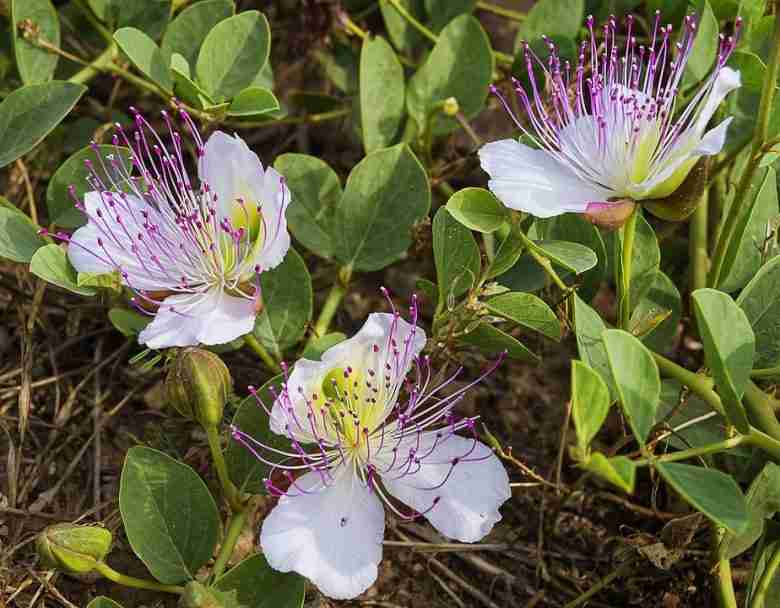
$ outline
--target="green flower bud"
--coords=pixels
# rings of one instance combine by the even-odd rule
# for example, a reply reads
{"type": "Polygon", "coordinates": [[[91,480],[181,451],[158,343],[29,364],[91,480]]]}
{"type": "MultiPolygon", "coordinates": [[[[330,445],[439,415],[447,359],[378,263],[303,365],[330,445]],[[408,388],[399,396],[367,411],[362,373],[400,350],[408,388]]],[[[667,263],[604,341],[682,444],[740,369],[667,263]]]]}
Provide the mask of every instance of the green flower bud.
{"type": "Polygon", "coordinates": [[[85,574],[91,572],[98,562],[102,562],[109,551],[112,541],[112,535],[110,531],[98,526],[83,526],[67,523],[62,523],[50,526],[43,530],[36,539],[36,547],[42,563],[48,568],[61,570],[73,574],[85,574]]]}
{"type": "Polygon", "coordinates": [[[205,586],[197,581],[192,581],[185,586],[184,592],[181,597],[180,604],[181,608],[223,608],[224,604],[220,600],[218,596],[222,594],[205,586]]]}
{"type": "Polygon", "coordinates": [[[187,348],[180,351],[170,368],[166,380],[166,391],[169,402],[184,417],[196,420],[205,427],[217,426],[222,420],[224,406],[232,389],[232,380],[228,370],[217,354],[198,348],[187,348]]]}
{"type": "Polygon", "coordinates": [[[458,101],[455,97],[450,97],[443,101],[442,111],[448,116],[454,116],[458,113],[460,109],[458,101]]]}

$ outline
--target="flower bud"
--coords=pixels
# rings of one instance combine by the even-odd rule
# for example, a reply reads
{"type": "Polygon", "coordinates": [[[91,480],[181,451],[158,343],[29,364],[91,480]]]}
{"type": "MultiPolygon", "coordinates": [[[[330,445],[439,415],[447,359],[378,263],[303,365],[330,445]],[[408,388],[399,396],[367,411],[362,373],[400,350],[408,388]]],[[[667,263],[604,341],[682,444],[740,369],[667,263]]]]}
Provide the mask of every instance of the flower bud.
{"type": "Polygon", "coordinates": [[[704,158],[696,164],[682,183],[670,196],[660,199],[651,199],[643,200],[641,204],[657,217],[669,221],[683,221],[691,215],[701,201],[707,181],[709,165],[709,158],[704,158]]]}
{"type": "Polygon", "coordinates": [[[61,570],[73,574],[85,574],[91,572],[98,562],[102,562],[109,551],[112,540],[112,535],[110,531],[98,526],[83,526],[67,523],[60,523],[48,527],[41,532],[36,540],[37,551],[44,566],[48,568],[61,570]]]}
{"type": "Polygon", "coordinates": [[[196,581],[191,581],[185,587],[184,592],[181,597],[179,605],[183,608],[223,608],[223,604],[217,596],[216,598],[217,593],[205,586],[201,583],[196,581]]]}
{"type": "Polygon", "coordinates": [[[232,380],[228,370],[217,354],[198,348],[187,348],[180,351],[170,368],[166,380],[166,391],[169,402],[178,412],[187,418],[196,420],[205,427],[215,426],[221,423],[224,406],[232,389],[232,380]]]}
{"type": "Polygon", "coordinates": [[[460,110],[459,103],[455,97],[450,97],[443,101],[442,109],[444,113],[448,116],[454,117],[460,110]]]}
{"type": "Polygon", "coordinates": [[[636,204],[632,199],[623,199],[612,202],[589,203],[584,214],[585,218],[592,223],[609,230],[615,230],[623,226],[634,211],[636,204]]]}

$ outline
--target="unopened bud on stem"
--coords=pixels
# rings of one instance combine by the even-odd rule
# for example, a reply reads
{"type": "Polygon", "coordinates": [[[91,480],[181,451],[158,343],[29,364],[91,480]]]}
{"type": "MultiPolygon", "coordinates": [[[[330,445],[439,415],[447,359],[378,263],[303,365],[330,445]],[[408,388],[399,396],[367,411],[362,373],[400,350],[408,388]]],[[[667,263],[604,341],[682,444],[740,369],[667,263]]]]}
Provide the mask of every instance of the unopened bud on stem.
{"type": "Polygon", "coordinates": [[[589,203],[584,214],[586,218],[592,223],[609,230],[615,230],[623,226],[634,211],[636,204],[632,199],[623,199],[615,202],[593,203],[589,203]]]}
{"type": "Polygon", "coordinates": [[[85,574],[91,572],[99,562],[102,562],[108,553],[112,542],[112,535],[110,531],[98,526],[80,526],[68,523],[62,523],[50,526],[43,530],[36,539],[36,547],[42,563],[47,568],[56,569],[73,574],[85,574]]]}
{"type": "Polygon", "coordinates": [[[196,420],[205,427],[217,426],[222,420],[224,406],[232,389],[232,381],[229,371],[220,358],[212,352],[197,348],[188,348],[179,352],[167,375],[166,382],[166,391],[169,402],[178,412],[187,418],[196,420]]]}

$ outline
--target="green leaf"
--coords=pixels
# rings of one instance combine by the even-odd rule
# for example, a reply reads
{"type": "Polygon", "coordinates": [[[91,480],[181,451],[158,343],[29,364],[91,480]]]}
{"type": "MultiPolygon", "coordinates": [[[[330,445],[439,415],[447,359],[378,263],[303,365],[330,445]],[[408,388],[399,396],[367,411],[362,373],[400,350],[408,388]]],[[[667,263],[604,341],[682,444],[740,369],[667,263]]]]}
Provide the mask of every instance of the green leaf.
{"type": "Polygon", "coordinates": [[[597,452],[592,454],[588,461],[581,466],[587,470],[627,493],[633,493],[635,484],[636,470],[636,466],[633,461],[624,456],[619,456],[608,458],[602,454],[597,452]]]}
{"type": "Polygon", "coordinates": [[[536,244],[542,254],[555,264],[565,269],[578,275],[587,271],[596,266],[598,262],[598,258],[595,252],[588,247],[579,243],[553,240],[536,241],[536,244]]]}
{"type": "Polygon", "coordinates": [[[637,333],[635,329],[647,327],[648,331],[641,333],[640,338],[645,345],[658,352],[664,352],[668,350],[677,332],[682,312],[682,302],[680,294],[673,282],[668,276],[659,270],[657,271],[650,287],[640,301],[636,303],[630,322],[632,333],[637,333]]]}
{"type": "Polygon", "coordinates": [[[414,224],[426,216],[430,207],[430,191],[427,175],[423,167],[407,145],[402,144],[371,153],[353,168],[348,178],[344,194],[334,216],[335,257],[343,265],[351,265],[357,271],[372,271],[381,269],[393,262],[401,259],[412,242],[411,233],[414,224]]]}
{"type": "Polygon", "coordinates": [[[526,244],[519,233],[522,229],[516,225],[512,225],[509,232],[501,242],[491,263],[487,272],[487,280],[492,279],[503,275],[515,265],[523,253],[526,244]]]}
{"type": "Polygon", "coordinates": [[[762,59],[755,54],[747,51],[735,51],[729,59],[728,63],[730,67],[740,72],[741,86],[755,93],[760,93],[763,85],[764,77],[766,70],[766,66],[762,59]]]}
{"type": "Polygon", "coordinates": [[[115,17],[116,28],[133,27],[144,32],[154,40],[158,40],[167,27],[172,11],[172,0],[108,0],[112,12],[115,17]]]}
{"type": "Polygon", "coordinates": [[[424,0],[425,8],[429,18],[429,25],[434,32],[439,33],[451,20],[460,15],[473,12],[477,4],[477,0],[424,0]]]}
{"type": "Polygon", "coordinates": [[[266,17],[257,10],[243,12],[223,20],[213,27],[204,40],[199,53],[196,65],[197,80],[211,96],[218,101],[231,98],[251,84],[267,63],[270,49],[270,28],[266,17]]]}
{"type": "Polygon", "coordinates": [[[30,85],[17,89],[8,95],[0,104],[0,167],[4,167],[31,150],[66,116],[87,89],[85,86],[61,81],[54,81],[44,84],[30,85]]]}
{"type": "MultiPolygon", "coordinates": [[[[428,115],[437,103],[453,97],[457,100],[462,114],[468,119],[476,115],[484,106],[494,67],[493,55],[489,40],[479,21],[471,15],[461,15],[450,22],[442,31],[434,48],[424,63],[410,80],[407,96],[407,105],[410,116],[414,118],[421,131],[428,119],[428,115]]],[[[459,128],[459,124],[455,119],[444,116],[441,111],[435,111],[434,134],[443,135],[459,128]]]]}
{"type": "Polygon", "coordinates": [[[482,188],[468,187],[457,192],[449,199],[446,206],[451,215],[467,228],[484,233],[492,233],[502,226],[509,218],[509,213],[506,207],[490,192],[482,188]]]}
{"type": "Polygon", "coordinates": [[[77,273],[68,260],[65,252],[59,245],[49,244],[37,249],[30,261],[30,272],[48,282],[80,295],[89,296],[94,296],[96,292],[93,288],[79,287],[77,279],[77,273]]]}
{"type": "Polygon", "coordinates": [[[46,241],[38,234],[38,230],[29,217],[9,203],[0,205],[0,257],[17,262],[29,263],[38,249],[46,245],[46,241]]]}
{"type": "Polygon", "coordinates": [[[724,259],[724,263],[718,288],[723,291],[732,292],[741,288],[754,276],[761,266],[764,244],[770,231],[768,227],[771,219],[778,214],[778,199],[776,173],[773,168],[769,167],[762,171],[758,171],[745,200],[749,207],[749,211],[743,214],[743,221],[738,225],[724,259]]]}
{"type": "Polygon", "coordinates": [[[169,68],[170,59],[165,54],[150,37],[140,30],[130,27],[117,30],[114,34],[114,39],[127,57],[131,60],[135,67],[151,80],[157,84],[166,92],[170,93],[173,89],[173,81],[171,72],[169,68]]]}
{"type": "MultiPolygon", "coordinates": [[[[388,2],[380,0],[379,5],[387,31],[393,44],[401,51],[410,51],[420,44],[424,39],[418,30],[388,2]]],[[[400,0],[400,4],[415,18],[419,21],[424,21],[424,9],[423,0],[400,0]]]]}
{"type": "Polygon", "coordinates": [[[750,548],[762,535],[766,526],[766,520],[772,518],[780,509],[780,467],[770,461],[753,480],[747,493],[746,497],[750,518],[749,526],[739,535],[729,532],[724,535],[719,548],[719,555],[726,559],[732,559],[750,548]]]}
{"type": "MultiPolygon", "coordinates": [[[[232,421],[232,425],[256,441],[273,449],[289,451],[290,443],[288,438],[276,434],[270,429],[268,416],[262,405],[270,410],[275,398],[270,389],[275,389],[278,395],[279,387],[284,381],[283,375],[278,375],[269,380],[257,390],[257,395],[263,405],[252,395],[245,398],[238,407],[232,421]]],[[[254,494],[266,494],[266,489],[262,481],[270,475],[271,467],[257,458],[247,446],[231,437],[225,453],[226,464],[231,481],[242,491],[254,494]]],[[[282,461],[285,457],[255,445],[250,442],[250,446],[267,461],[274,462],[282,461]]]]}
{"type": "Polygon", "coordinates": [[[333,218],[336,208],[342,196],[342,189],[338,176],[325,162],[315,157],[302,154],[287,153],[277,157],[274,166],[285,178],[292,195],[292,200],[287,212],[287,220],[290,230],[297,240],[309,250],[327,259],[334,255],[333,218]]]}
{"type": "MultiPolygon", "coordinates": [[[[673,380],[663,380],[661,390],[661,402],[656,417],[656,421],[663,424],[665,428],[673,428],[678,429],[664,441],[672,447],[679,450],[702,446],[727,439],[726,433],[727,425],[726,419],[713,411],[711,407],[696,395],[678,382],[673,380]]],[[[741,448],[735,448],[729,453],[736,454],[741,448]]],[[[749,448],[743,448],[749,453],[749,448]]]]}
{"type": "Polygon", "coordinates": [[[113,326],[126,337],[135,337],[152,321],[152,317],[145,316],[137,312],[131,310],[120,308],[111,308],[108,313],[108,317],[113,326]]]}
{"type": "Polygon", "coordinates": [[[436,282],[439,288],[439,301],[446,303],[473,288],[477,283],[480,273],[480,252],[477,244],[471,232],[456,220],[452,216],[445,207],[440,207],[435,216],[432,225],[434,258],[436,269],[436,282]]]}
{"type": "Polygon", "coordinates": [[[227,111],[228,116],[244,118],[252,118],[261,117],[269,113],[279,110],[280,104],[278,100],[272,92],[261,87],[251,86],[240,91],[233,99],[227,111]]]}
{"type": "Polygon", "coordinates": [[[496,356],[506,351],[507,356],[511,358],[531,362],[538,362],[538,356],[531,351],[515,338],[501,330],[489,324],[481,323],[473,330],[459,338],[460,342],[464,344],[477,347],[480,351],[489,356],[496,356]]]}
{"type": "Polygon", "coordinates": [[[325,351],[346,339],[346,335],[339,332],[333,332],[324,335],[307,344],[301,356],[303,358],[318,361],[320,360],[325,351]]]}
{"type": "Polygon", "coordinates": [[[173,19],[165,31],[161,46],[163,53],[168,56],[178,53],[186,60],[189,66],[195,66],[201,46],[207,35],[216,24],[233,15],[235,10],[232,0],[202,0],[186,8],[173,19]]]}
{"type": "Polygon", "coordinates": [[[692,293],[693,306],[699,331],[703,341],[707,365],[711,369],[729,421],[742,433],[748,432],[749,425],[741,400],[752,372],[755,347],[755,339],[747,316],[727,294],[713,289],[700,289],[692,293]]]}
{"type": "Polygon", "coordinates": [[[714,469],[678,463],[659,463],[654,465],[665,481],[677,491],[689,504],[719,525],[738,534],[745,530],[749,522],[749,515],[745,498],[737,484],[731,476],[714,469]]]}
{"type": "Polygon", "coordinates": [[[38,32],[38,39],[60,48],[60,25],[58,13],[50,0],[12,0],[10,5],[11,13],[10,18],[13,37],[13,45],[17,68],[22,81],[25,85],[44,83],[52,79],[59,59],[59,55],[37,45],[31,40],[25,39],[24,33],[19,26],[25,22],[29,22],[38,32]]]}
{"type": "MultiPolygon", "coordinates": [[[[590,223],[581,214],[567,213],[544,221],[547,225],[544,233],[545,239],[574,242],[586,246],[596,254],[598,260],[597,264],[577,277],[577,281],[580,285],[578,292],[584,299],[589,300],[594,297],[605,277],[607,268],[607,255],[605,243],[597,227],[590,223]]],[[[537,220],[536,225],[540,224],[541,220],[537,220]]]]}
{"type": "Polygon", "coordinates": [[[233,608],[302,608],[305,592],[305,579],[294,573],[282,573],[270,567],[263,555],[257,554],[244,560],[214,582],[214,588],[221,592],[229,594],[235,601],[233,608]]]}
{"type": "Polygon", "coordinates": [[[312,315],[313,299],[311,280],[309,273],[303,260],[297,252],[291,248],[281,264],[275,268],[262,273],[261,278],[263,311],[256,318],[254,334],[261,342],[277,359],[281,359],[283,351],[298,342],[304,334],[312,315]]]}
{"type": "Polygon", "coordinates": [[[561,339],[561,328],[557,317],[553,310],[541,299],[531,294],[525,293],[511,292],[498,295],[485,302],[486,307],[491,313],[543,334],[548,337],[557,341],[561,339]]]}
{"type": "Polygon", "coordinates": [[[117,293],[122,292],[121,274],[117,271],[112,272],[77,272],[77,285],[80,287],[92,287],[100,289],[110,289],[117,293]]]}
{"type": "Polygon", "coordinates": [[[361,124],[364,147],[368,153],[390,146],[397,140],[404,116],[405,82],[403,69],[394,51],[384,38],[378,36],[373,38],[368,37],[364,40],[360,60],[360,100],[361,124]]]}
{"type": "Polygon", "coordinates": [[[519,49],[522,41],[532,42],[545,35],[549,37],[558,36],[569,39],[574,39],[583,25],[584,11],[584,0],[571,0],[567,2],[560,2],[560,0],[540,0],[534,4],[519,28],[516,41],[516,48],[519,49]]]}
{"type": "Polygon", "coordinates": [[[598,372],[609,388],[613,398],[617,395],[613,382],[613,378],[604,342],[602,340],[602,335],[608,328],[597,312],[581,299],[578,295],[573,295],[574,307],[575,331],[580,358],[592,369],[598,372]]]}
{"type": "Polygon", "coordinates": [[[686,71],[683,82],[689,84],[701,81],[710,71],[718,54],[719,34],[720,26],[708,1],[704,0],[698,13],[697,34],[686,65],[686,71]]]}
{"type": "Polygon", "coordinates": [[[762,267],[740,294],[736,302],[743,310],[754,332],[756,343],[755,359],[753,364],[755,368],[768,368],[780,364],[780,257],[775,257],[762,267]]]}
{"type": "Polygon", "coordinates": [[[123,608],[122,605],[107,597],[103,596],[96,597],[88,603],[86,608],[123,608]]]}
{"type": "Polygon", "coordinates": [[[644,443],[654,424],[660,398],[661,383],[658,368],[650,352],[637,338],[624,330],[605,330],[602,335],[609,363],[619,398],[634,434],[640,444],[644,443]]]}
{"type": "Polygon", "coordinates": [[[90,146],[81,149],[67,159],[57,170],[49,181],[46,194],[46,201],[50,221],[59,226],[67,228],[76,228],[83,225],[87,222],[86,215],[75,207],[74,201],[69,192],[69,188],[73,186],[75,197],[79,200],[83,200],[84,195],[93,189],[86,180],[91,173],[84,162],[89,160],[92,164],[92,169],[104,183],[111,183],[111,179],[106,174],[102,166],[110,166],[110,159],[112,154],[128,171],[132,171],[131,151],[127,148],[108,145],[99,145],[96,150],[90,146]]]}
{"type": "Polygon", "coordinates": [[[220,522],[216,504],[204,482],[192,468],[159,451],[147,447],[137,446],[131,448],[127,453],[120,480],[119,506],[126,534],[133,550],[157,580],[165,584],[175,584],[194,579],[197,570],[212,558],[218,538],[220,522]]]}
{"type": "Polygon", "coordinates": [[[583,454],[587,452],[590,443],[602,426],[608,414],[611,402],[609,390],[599,374],[580,361],[574,360],[572,364],[571,389],[572,399],[571,403],[573,419],[580,449],[583,454]]]}

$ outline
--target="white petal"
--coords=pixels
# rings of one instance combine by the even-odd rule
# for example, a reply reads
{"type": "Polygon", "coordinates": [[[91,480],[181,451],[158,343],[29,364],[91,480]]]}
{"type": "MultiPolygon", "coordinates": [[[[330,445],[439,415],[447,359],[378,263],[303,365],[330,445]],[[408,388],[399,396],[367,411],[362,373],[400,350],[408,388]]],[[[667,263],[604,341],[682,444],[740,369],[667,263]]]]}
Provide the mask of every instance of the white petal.
{"type": "Polygon", "coordinates": [[[265,170],[262,200],[262,214],[266,229],[265,238],[262,248],[254,262],[255,265],[259,265],[263,271],[279,266],[289,249],[291,240],[287,227],[286,211],[291,201],[291,194],[281,175],[271,166],[265,170]]]}
{"type": "MultiPolygon", "coordinates": [[[[323,395],[323,381],[330,370],[351,367],[357,375],[372,368],[377,374],[387,372],[386,364],[391,364],[390,374],[393,382],[400,382],[407,374],[427,342],[424,330],[395,315],[387,313],[372,313],[358,332],[351,338],[343,341],[327,350],[318,362],[304,359],[299,359],[288,379],[286,395],[289,399],[281,397],[276,400],[271,411],[270,427],[275,433],[287,436],[291,435],[301,442],[309,443],[316,440],[310,430],[307,417],[312,411],[306,399],[311,399],[313,394],[323,395]],[[398,360],[393,356],[394,342],[399,351],[398,360]]],[[[376,423],[383,421],[395,405],[395,400],[387,399],[384,410],[374,419],[376,423]]],[[[378,400],[385,395],[383,388],[378,400]]]]}
{"type": "Polygon", "coordinates": [[[70,262],[78,272],[101,273],[109,273],[115,270],[115,266],[97,244],[99,235],[98,231],[94,224],[89,223],[75,231],[71,237],[67,252],[70,262]]]}
{"type": "Polygon", "coordinates": [[[702,138],[692,153],[694,156],[713,155],[720,153],[725,144],[727,130],[734,117],[728,117],[717,126],[707,132],[702,138]]]}
{"type": "Polygon", "coordinates": [[[550,217],[568,212],[583,212],[589,202],[604,201],[612,195],[606,189],[593,187],[580,179],[574,173],[543,150],[535,150],[514,140],[508,139],[486,144],[478,151],[482,168],[490,175],[489,188],[507,207],[527,212],[538,217],[550,217]]]}
{"type": "Polygon", "coordinates": [[[139,335],[139,343],[144,344],[150,348],[162,348],[202,344],[211,345],[227,343],[252,331],[256,314],[253,300],[231,296],[218,289],[213,289],[209,292],[194,294],[179,294],[167,297],[161,305],[154,319],[139,335]]]}
{"type": "Polygon", "coordinates": [[[205,143],[203,156],[198,168],[199,178],[208,184],[212,192],[216,193],[220,217],[232,217],[236,198],[243,197],[255,204],[261,202],[264,186],[264,168],[258,157],[239,136],[232,136],[220,131],[215,131],[205,143]]]}
{"type": "Polygon", "coordinates": [[[696,124],[695,129],[698,134],[702,134],[710,120],[721,103],[730,92],[741,86],[741,79],[740,72],[728,67],[724,67],[718,73],[706,100],[696,120],[696,124]]]}
{"type": "Polygon", "coordinates": [[[260,543],[268,564],[282,572],[294,571],[308,578],[326,596],[336,599],[350,599],[358,596],[375,582],[381,557],[385,523],[383,507],[376,495],[363,486],[349,468],[336,472],[338,479],[326,489],[316,490],[322,486],[320,474],[310,472],[295,481],[297,487],[312,489],[313,493],[282,497],[263,523],[260,536],[260,543]]]}
{"type": "MultiPolygon", "coordinates": [[[[464,542],[477,542],[486,536],[501,516],[498,509],[511,495],[508,476],[503,466],[489,447],[473,439],[452,435],[436,442],[436,433],[430,432],[422,435],[416,454],[422,455],[418,470],[403,476],[393,470],[382,477],[383,484],[393,496],[425,515],[432,525],[446,537],[464,542]],[[463,459],[453,467],[452,462],[454,458],[463,459]],[[432,507],[437,496],[439,501],[432,507]]],[[[398,448],[400,454],[407,454],[410,447],[417,447],[417,436],[410,432],[410,436],[398,448]]]]}

